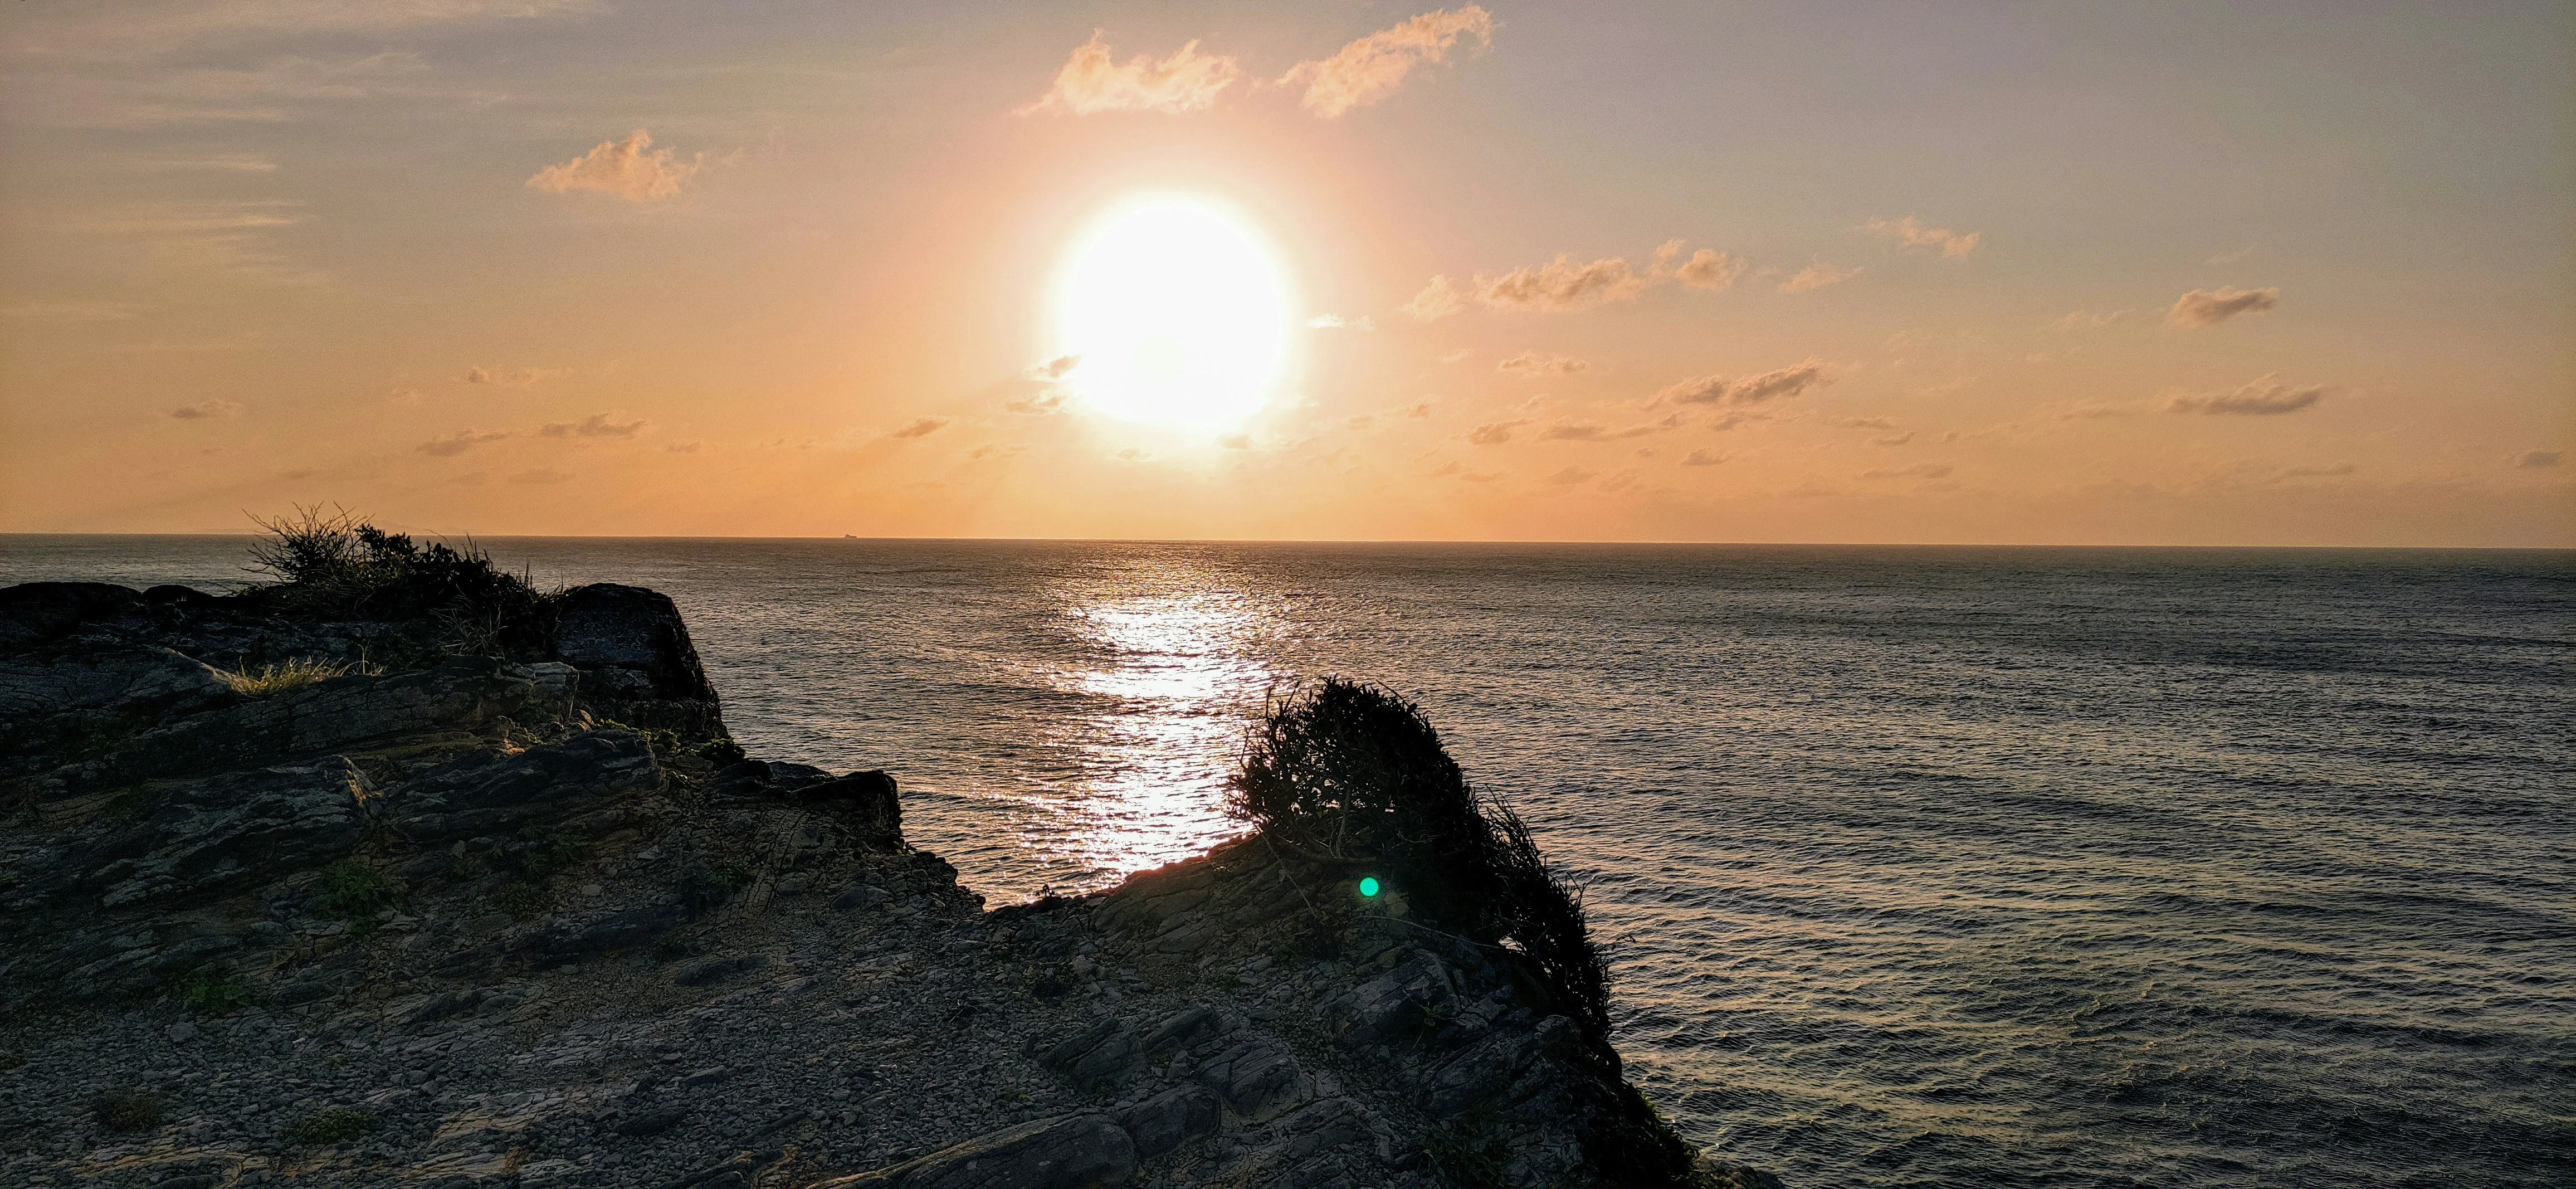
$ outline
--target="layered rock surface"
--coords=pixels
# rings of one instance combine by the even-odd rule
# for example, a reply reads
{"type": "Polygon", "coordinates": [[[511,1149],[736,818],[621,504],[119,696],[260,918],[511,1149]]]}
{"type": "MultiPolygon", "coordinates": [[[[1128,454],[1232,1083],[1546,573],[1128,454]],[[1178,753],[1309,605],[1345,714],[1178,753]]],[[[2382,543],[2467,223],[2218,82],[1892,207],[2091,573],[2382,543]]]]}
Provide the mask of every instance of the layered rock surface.
{"type": "Polygon", "coordinates": [[[1768,1182],[1722,1164],[1676,1171],[1673,1141],[1621,1077],[1615,1053],[1560,1012],[1520,959],[1408,918],[1398,895],[1362,901],[1337,876],[1283,858],[1256,836],[1095,895],[986,911],[945,862],[904,843],[894,779],[743,759],[669,600],[633,586],[571,591],[551,657],[459,657],[250,694],[224,675],[256,664],[421,655],[413,624],[285,622],[247,602],[179,590],[40,583],[0,591],[0,1183],[32,1185],[804,1186],[1558,1186],[1768,1182]]]}

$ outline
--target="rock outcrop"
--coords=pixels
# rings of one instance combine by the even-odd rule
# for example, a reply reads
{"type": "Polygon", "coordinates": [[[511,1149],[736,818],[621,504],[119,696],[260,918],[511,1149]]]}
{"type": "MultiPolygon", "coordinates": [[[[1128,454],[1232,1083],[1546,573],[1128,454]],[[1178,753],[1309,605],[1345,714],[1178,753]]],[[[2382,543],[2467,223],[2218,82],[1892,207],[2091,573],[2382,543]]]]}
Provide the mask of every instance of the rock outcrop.
{"type": "Polygon", "coordinates": [[[1403,1186],[1764,1185],[1768,1177],[1690,1158],[1620,1075],[1617,1054],[1568,1016],[1518,957],[1410,918],[1396,895],[1369,900],[1254,836],[1100,894],[986,911],[945,862],[904,842],[896,779],[743,758],[670,601],[642,588],[593,585],[567,594],[549,656],[437,656],[415,624],[288,620],[247,599],[53,582],[0,592],[0,1181],[12,1184],[762,1187],[1403,1186]],[[298,681],[249,681],[253,668],[311,661],[298,681]]]}

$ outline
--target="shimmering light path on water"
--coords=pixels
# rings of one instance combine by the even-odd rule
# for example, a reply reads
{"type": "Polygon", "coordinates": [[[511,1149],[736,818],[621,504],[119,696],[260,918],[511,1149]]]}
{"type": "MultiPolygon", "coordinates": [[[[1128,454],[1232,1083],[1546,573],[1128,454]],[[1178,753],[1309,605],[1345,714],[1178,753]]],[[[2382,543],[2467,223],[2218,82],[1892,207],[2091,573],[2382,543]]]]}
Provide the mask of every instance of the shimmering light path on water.
{"type": "MultiPolygon", "coordinates": [[[[1421,699],[1477,783],[1520,804],[1552,857],[1588,880],[1599,928],[1617,942],[1621,1048],[1655,1097],[1695,1138],[1813,1186],[2534,1186],[2576,1183],[2576,693],[2576,562],[2563,554],[2233,551],[504,541],[495,552],[551,581],[621,580],[668,590],[686,610],[737,733],[761,755],[898,773],[910,831],[998,901],[1100,882],[1224,837],[1218,790],[1250,713],[1281,684],[1332,671],[1378,680],[1421,699]]],[[[0,581],[90,574],[136,582],[233,578],[237,541],[4,538],[0,581]]]]}

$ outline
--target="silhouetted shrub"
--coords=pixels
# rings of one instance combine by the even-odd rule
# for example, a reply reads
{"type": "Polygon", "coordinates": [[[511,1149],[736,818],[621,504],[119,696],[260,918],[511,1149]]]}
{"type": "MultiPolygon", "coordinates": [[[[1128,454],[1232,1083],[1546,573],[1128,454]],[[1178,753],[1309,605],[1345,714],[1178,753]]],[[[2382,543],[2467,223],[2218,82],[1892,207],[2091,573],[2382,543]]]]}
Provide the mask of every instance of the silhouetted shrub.
{"type": "Polygon", "coordinates": [[[1571,1015],[1599,1036],[1608,1030],[1606,965],[1589,937],[1578,895],[1546,867],[1524,823],[1506,805],[1475,795],[1417,705],[1382,689],[1332,677],[1274,704],[1254,733],[1245,763],[1230,784],[1230,810],[1295,855],[1339,867],[1369,866],[1430,915],[1482,942],[1507,945],[1528,957],[1571,1015]]]}
{"type": "Polygon", "coordinates": [[[110,1131],[127,1132],[146,1130],[158,1125],[163,1114],[158,1099],[147,1093],[138,1091],[108,1091],[93,1098],[90,1105],[92,1116],[101,1126],[110,1131]]]}
{"type": "Polygon", "coordinates": [[[251,549],[253,565],[280,580],[259,595],[301,612],[394,620],[420,618],[433,622],[451,652],[508,657],[538,657],[551,652],[558,595],[538,589],[527,577],[497,570],[486,553],[467,541],[461,548],[442,543],[417,544],[406,534],[386,532],[344,510],[328,514],[307,507],[294,515],[256,521],[268,535],[251,549]]]}

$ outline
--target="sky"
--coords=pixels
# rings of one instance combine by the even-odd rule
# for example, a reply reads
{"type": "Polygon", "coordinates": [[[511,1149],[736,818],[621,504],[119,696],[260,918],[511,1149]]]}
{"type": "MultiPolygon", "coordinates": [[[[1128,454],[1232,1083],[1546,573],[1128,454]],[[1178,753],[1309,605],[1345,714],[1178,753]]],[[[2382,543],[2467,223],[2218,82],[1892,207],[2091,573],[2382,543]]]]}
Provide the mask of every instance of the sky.
{"type": "Polygon", "coordinates": [[[341,506],[413,532],[465,534],[2576,546],[2576,7],[2568,4],[1124,4],[680,3],[501,0],[23,1],[0,8],[0,532],[235,532],[298,505],[341,506]],[[1119,217],[1165,208],[1203,215],[1212,246],[1119,217]],[[1134,389],[1168,349],[1187,356],[1164,389],[1134,389]]]}

